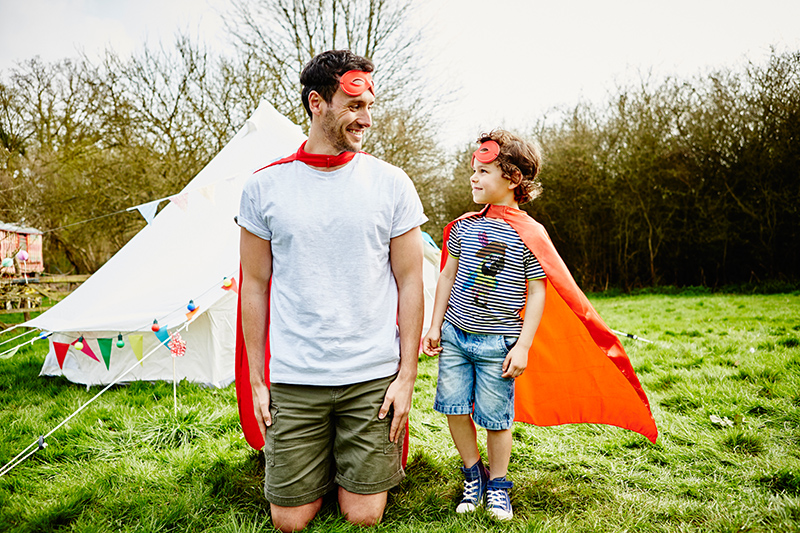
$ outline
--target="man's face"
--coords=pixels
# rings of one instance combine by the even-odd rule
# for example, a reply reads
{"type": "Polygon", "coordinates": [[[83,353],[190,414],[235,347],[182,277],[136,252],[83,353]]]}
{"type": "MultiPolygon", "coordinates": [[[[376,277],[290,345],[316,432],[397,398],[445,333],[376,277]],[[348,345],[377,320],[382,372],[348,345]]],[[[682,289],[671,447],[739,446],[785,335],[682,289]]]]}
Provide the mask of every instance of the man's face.
{"type": "Polygon", "coordinates": [[[323,101],[321,105],[321,126],[326,139],[337,152],[349,151],[356,152],[360,150],[363,142],[363,136],[367,128],[371,127],[371,108],[375,99],[371,91],[366,91],[358,96],[348,96],[340,87],[334,95],[330,104],[323,101]]]}

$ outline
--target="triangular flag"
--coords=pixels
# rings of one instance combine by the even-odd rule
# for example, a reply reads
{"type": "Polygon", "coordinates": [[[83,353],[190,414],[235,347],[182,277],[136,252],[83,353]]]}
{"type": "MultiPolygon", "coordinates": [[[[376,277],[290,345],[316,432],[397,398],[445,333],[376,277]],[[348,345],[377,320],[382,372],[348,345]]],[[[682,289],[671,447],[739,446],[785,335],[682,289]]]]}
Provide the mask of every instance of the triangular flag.
{"type": "Polygon", "coordinates": [[[171,202],[175,203],[182,211],[186,211],[188,207],[188,203],[189,199],[188,197],[188,193],[183,193],[176,195],[169,198],[171,202]]]}
{"type": "Polygon", "coordinates": [[[192,321],[199,310],[199,306],[194,309],[186,313],[187,320],[190,322],[192,321]]]}
{"type": "Polygon", "coordinates": [[[98,362],[100,362],[100,361],[90,348],[88,342],[85,338],[83,342],[83,347],[81,351],[91,358],[98,362]]]}
{"type": "Polygon", "coordinates": [[[231,281],[232,283],[230,287],[229,286],[229,290],[233,290],[237,295],[239,291],[237,282],[234,276],[233,278],[232,276],[231,281]]]}
{"type": "Polygon", "coordinates": [[[166,325],[164,325],[156,331],[154,333],[161,343],[165,345],[169,338],[169,333],[166,325]]]}
{"type": "Polygon", "coordinates": [[[200,193],[213,204],[215,204],[215,184],[211,184],[206,186],[199,189],[200,193]]]}
{"type": "Polygon", "coordinates": [[[97,340],[100,351],[104,362],[108,370],[110,370],[110,359],[112,347],[112,338],[98,338],[97,340]]]}
{"type": "Polygon", "coordinates": [[[143,356],[143,335],[128,335],[128,340],[131,348],[138,361],[140,362],[140,365],[142,365],[141,361],[143,356]]]}
{"type": "Polygon", "coordinates": [[[154,218],[159,204],[163,199],[160,199],[136,206],[136,208],[147,222],[147,224],[150,224],[154,218]]]}
{"type": "Polygon", "coordinates": [[[67,343],[62,343],[53,341],[53,347],[60,367],[63,371],[63,365],[65,357],[70,345],[67,343]]]}

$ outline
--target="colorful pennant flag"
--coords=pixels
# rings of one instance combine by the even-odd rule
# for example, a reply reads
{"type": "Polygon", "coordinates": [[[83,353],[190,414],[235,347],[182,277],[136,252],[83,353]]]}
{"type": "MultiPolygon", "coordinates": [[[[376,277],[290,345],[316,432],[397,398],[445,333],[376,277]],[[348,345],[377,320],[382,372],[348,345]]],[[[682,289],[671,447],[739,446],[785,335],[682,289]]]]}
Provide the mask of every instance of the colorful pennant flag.
{"type": "Polygon", "coordinates": [[[56,342],[54,340],[53,345],[59,365],[59,366],[63,371],[63,366],[66,355],[69,348],[70,344],[66,343],[56,342]]]}
{"type": "Polygon", "coordinates": [[[72,343],[73,346],[80,342],[81,342],[82,346],[79,350],[88,356],[98,362],[101,362],[94,353],[89,346],[88,341],[82,337],[72,343]]]}
{"type": "Polygon", "coordinates": [[[169,200],[177,205],[182,211],[186,211],[188,207],[189,200],[188,193],[182,193],[171,197],[170,196],[169,200]]]}
{"type": "Polygon", "coordinates": [[[215,204],[215,184],[211,184],[206,186],[199,189],[199,192],[208,200],[213,204],[215,204]]]}
{"type": "Polygon", "coordinates": [[[153,333],[157,337],[161,344],[165,345],[169,338],[169,333],[166,324],[153,333]]]}
{"type": "Polygon", "coordinates": [[[112,346],[112,338],[98,338],[97,341],[103,360],[108,370],[110,370],[110,361],[112,346]]]}
{"type": "MultiPolygon", "coordinates": [[[[148,225],[151,223],[155,216],[159,203],[164,199],[160,199],[136,206],[135,207],[143,217],[146,221],[148,225]]],[[[131,208],[127,209],[131,211],[131,208]]]]}
{"type": "Polygon", "coordinates": [[[143,350],[143,335],[135,335],[131,334],[133,335],[128,335],[128,340],[132,350],[137,359],[142,366],[143,350]]]}

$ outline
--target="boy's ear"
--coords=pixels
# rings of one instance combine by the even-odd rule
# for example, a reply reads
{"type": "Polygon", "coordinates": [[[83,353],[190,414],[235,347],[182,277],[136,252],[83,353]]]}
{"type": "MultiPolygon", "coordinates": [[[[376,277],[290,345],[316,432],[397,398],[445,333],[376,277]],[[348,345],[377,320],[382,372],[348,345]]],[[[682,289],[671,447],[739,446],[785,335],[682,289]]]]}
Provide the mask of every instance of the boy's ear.
{"type": "Polygon", "coordinates": [[[509,181],[508,189],[511,190],[515,188],[521,184],[522,180],[522,175],[519,170],[515,170],[510,177],[506,176],[509,181]]]}

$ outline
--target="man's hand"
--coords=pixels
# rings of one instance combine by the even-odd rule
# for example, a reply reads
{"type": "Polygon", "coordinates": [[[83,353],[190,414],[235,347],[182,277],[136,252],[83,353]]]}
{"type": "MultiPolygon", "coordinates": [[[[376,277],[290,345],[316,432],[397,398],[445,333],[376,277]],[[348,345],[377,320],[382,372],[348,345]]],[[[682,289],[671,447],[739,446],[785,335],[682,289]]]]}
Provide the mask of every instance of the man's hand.
{"type": "Polygon", "coordinates": [[[260,431],[266,442],[266,428],[272,425],[270,410],[270,394],[269,389],[263,382],[257,383],[251,382],[254,412],[260,431]]]}
{"type": "Polygon", "coordinates": [[[414,384],[414,379],[408,380],[398,376],[388,387],[384,401],[379,411],[378,418],[383,420],[392,406],[394,411],[390,431],[390,441],[394,442],[398,442],[407,421],[410,410],[414,384]]]}
{"type": "Polygon", "coordinates": [[[503,371],[502,378],[515,378],[521,375],[526,369],[528,361],[528,349],[525,348],[517,343],[509,352],[504,360],[502,367],[503,371]]]}

